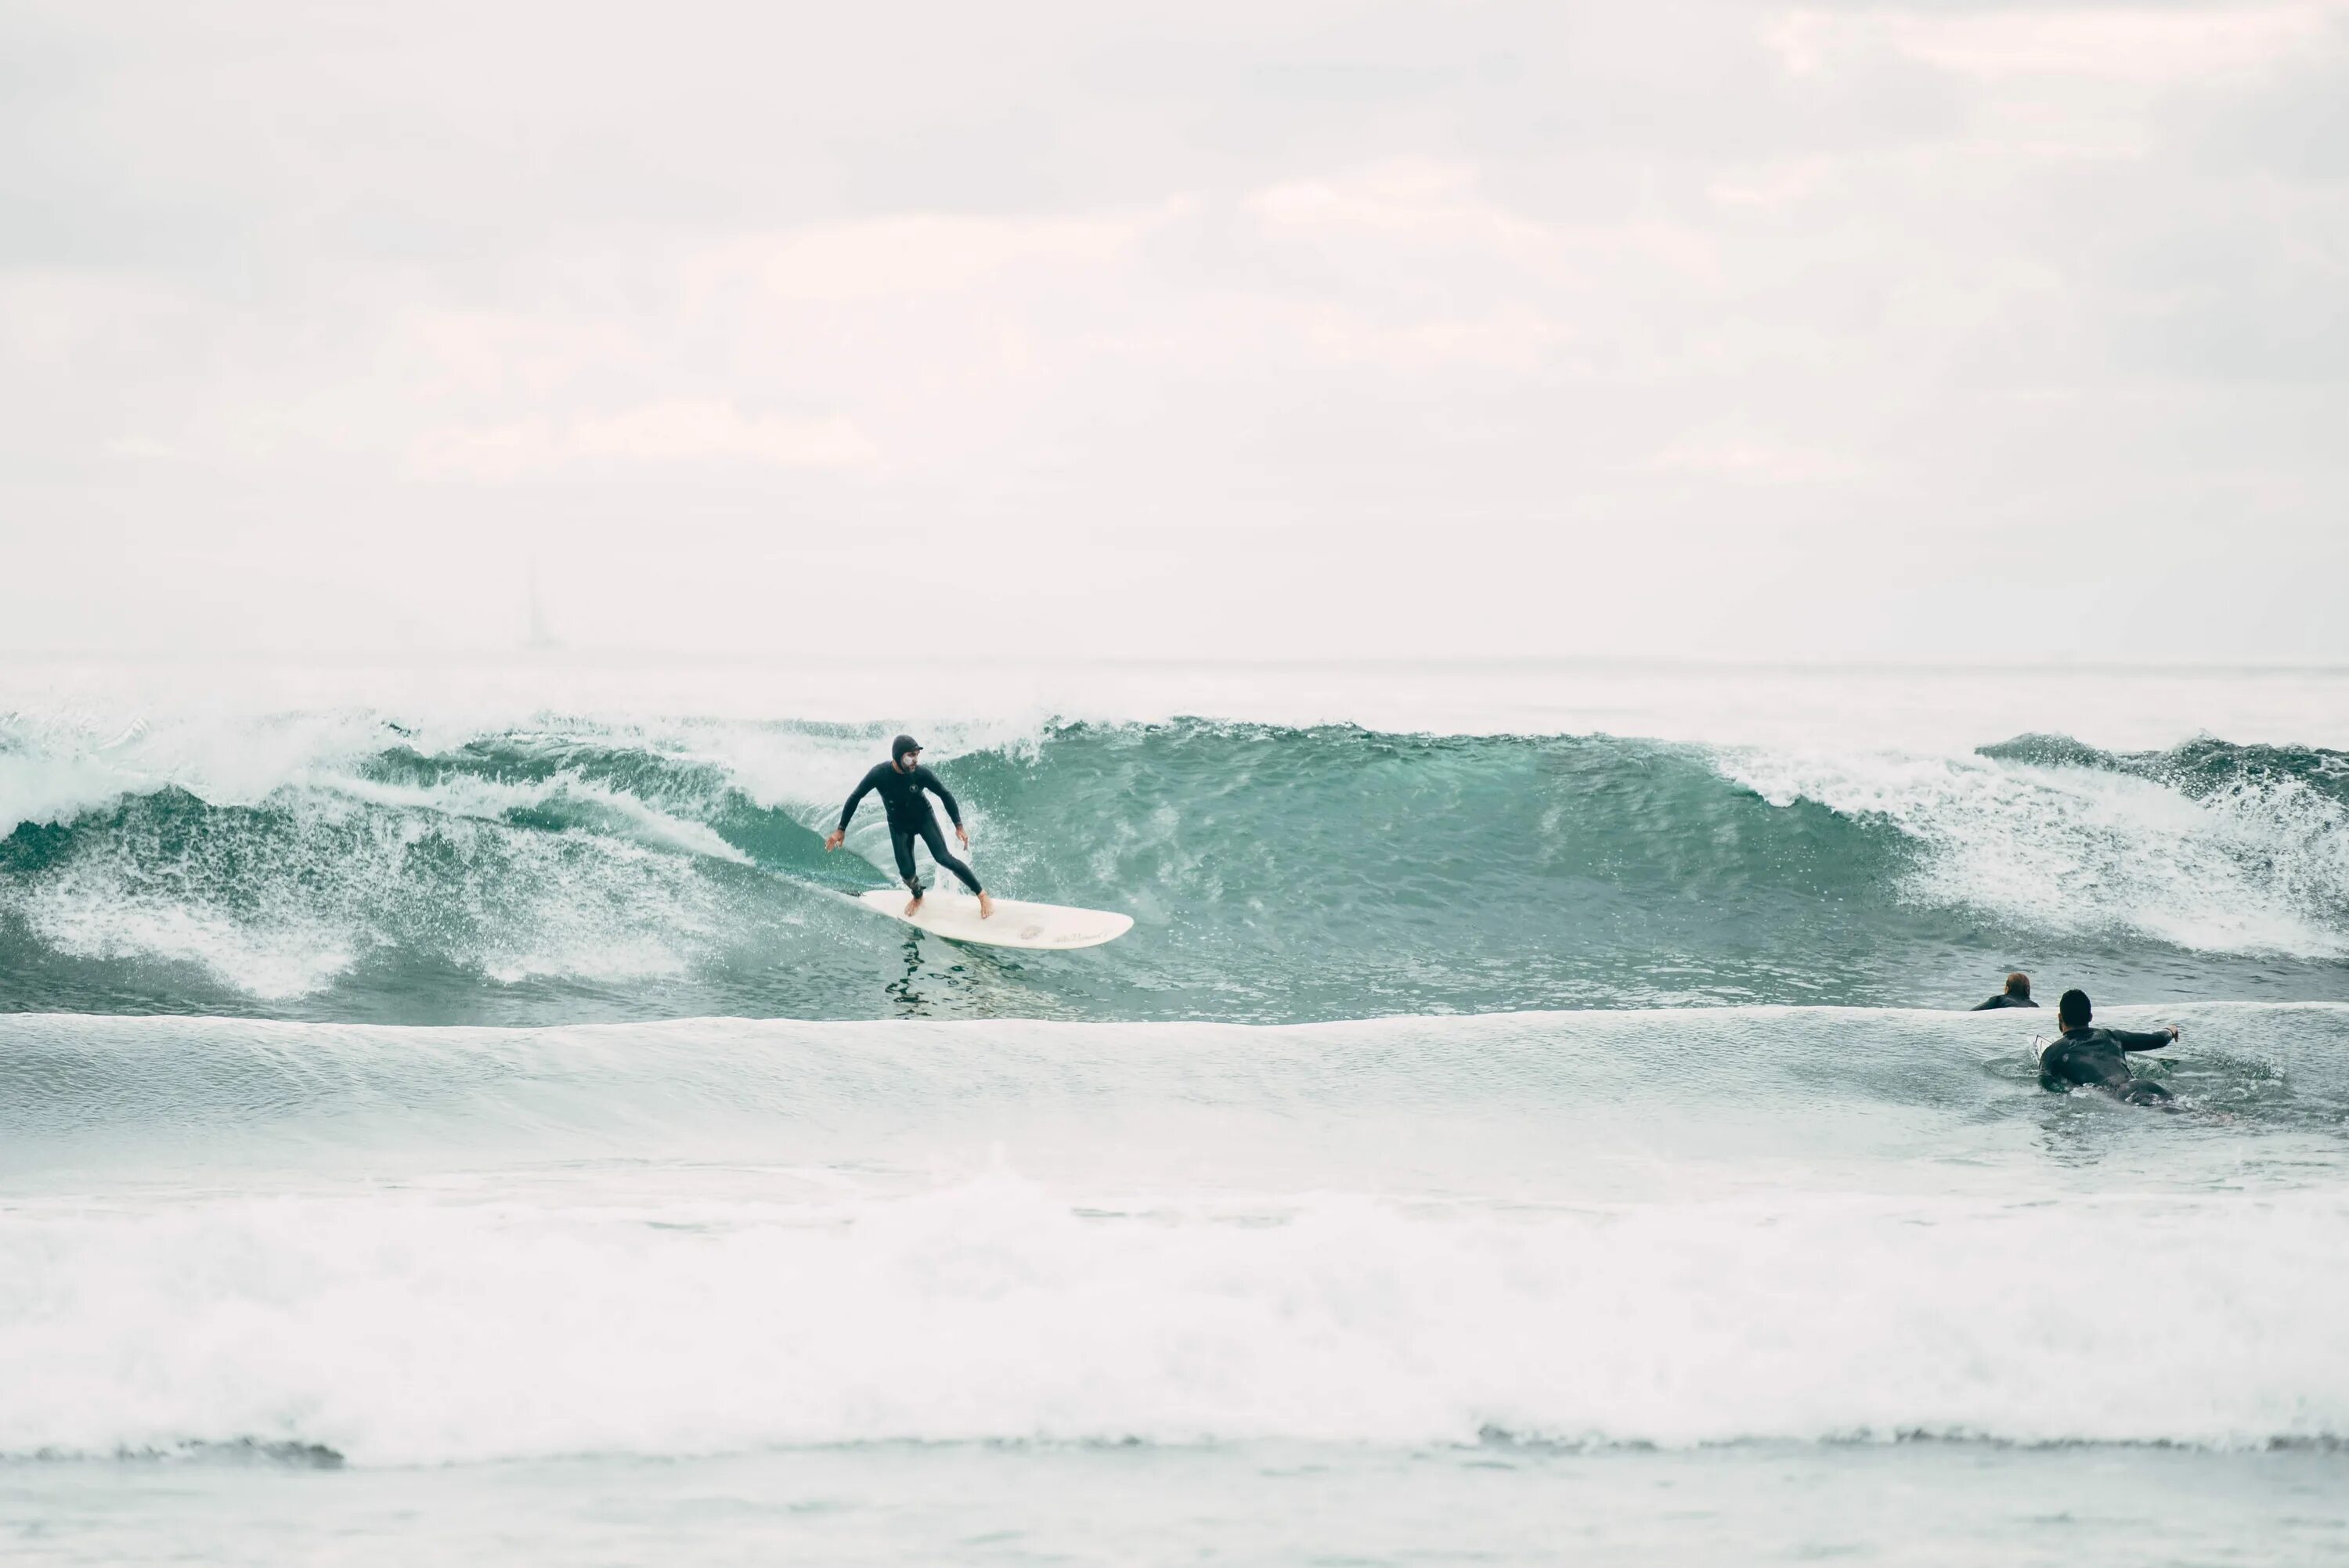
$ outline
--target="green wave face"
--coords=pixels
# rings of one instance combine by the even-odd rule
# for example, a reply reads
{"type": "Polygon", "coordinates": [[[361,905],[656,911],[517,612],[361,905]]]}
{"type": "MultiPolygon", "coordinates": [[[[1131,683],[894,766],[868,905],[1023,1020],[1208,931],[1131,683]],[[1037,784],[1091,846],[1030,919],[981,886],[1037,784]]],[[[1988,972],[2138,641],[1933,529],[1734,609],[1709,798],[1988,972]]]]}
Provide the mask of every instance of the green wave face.
{"type": "Polygon", "coordinates": [[[1949,1006],[1986,996],[2008,967],[2114,997],[2349,998],[2349,760],[2333,752],[2199,742],[2159,756],[2110,757],[2059,738],[2027,737],[1964,758],[1800,758],[1602,738],[1431,738],[1186,722],[1162,726],[1054,726],[1028,738],[929,757],[962,801],[991,891],[1129,912],[1136,929],[1110,948],[1054,955],[961,949],[874,918],[842,895],[895,881],[877,807],[868,801],[844,854],[825,855],[821,837],[880,734],[791,724],[654,736],[582,724],[481,736],[435,749],[385,727],[377,745],[318,760],[246,799],[159,781],[16,823],[0,845],[0,1009],[110,1012],[203,1011],[376,1022],[520,1023],[719,1015],[844,1018],[900,1016],[1304,1021],[1381,1015],[1764,1003],[1949,1006]]]}

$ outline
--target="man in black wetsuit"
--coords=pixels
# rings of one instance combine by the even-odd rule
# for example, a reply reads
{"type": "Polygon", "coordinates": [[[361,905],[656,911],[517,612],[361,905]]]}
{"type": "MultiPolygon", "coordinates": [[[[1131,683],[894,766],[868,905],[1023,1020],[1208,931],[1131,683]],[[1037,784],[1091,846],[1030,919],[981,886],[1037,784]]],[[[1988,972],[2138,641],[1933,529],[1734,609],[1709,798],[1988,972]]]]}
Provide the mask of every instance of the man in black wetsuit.
{"type": "Polygon", "coordinates": [[[2162,1085],[2133,1078],[2126,1059],[2127,1053],[2159,1049],[2178,1040],[2182,1033],[2176,1025],[2144,1033],[2090,1026],[2091,1006],[2087,994],[2076,988],[2066,991],[2059,1000],[2058,1019],[2064,1031],[2042,1054],[2039,1060],[2042,1087],[2061,1092],[2080,1085],[2093,1086],[2131,1103],[2154,1104],[2172,1099],[2162,1085]]]}
{"type": "Polygon", "coordinates": [[[948,851],[923,791],[931,790],[943,801],[960,844],[967,850],[969,842],[954,796],[929,769],[920,764],[921,747],[911,736],[900,734],[892,741],[892,760],[873,766],[846,800],[836,829],[824,841],[827,853],[843,843],[848,825],[864,795],[877,789],[883,800],[897,866],[913,896],[905,912],[909,917],[919,909],[925,892],[916,872],[913,846],[917,838],[926,844],[935,863],[952,872],[978,898],[981,918],[991,917],[994,904],[968,864],[948,851]]]}
{"type": "Polygon", "coordinates": [[[2003,992],[1970,1009],[1978,1011],[2008,1008],[2037,1008],[2037,1004],[2031,998],[2029,976],[2020,971],[2011,973],[2006,976],[2003,992]]]}

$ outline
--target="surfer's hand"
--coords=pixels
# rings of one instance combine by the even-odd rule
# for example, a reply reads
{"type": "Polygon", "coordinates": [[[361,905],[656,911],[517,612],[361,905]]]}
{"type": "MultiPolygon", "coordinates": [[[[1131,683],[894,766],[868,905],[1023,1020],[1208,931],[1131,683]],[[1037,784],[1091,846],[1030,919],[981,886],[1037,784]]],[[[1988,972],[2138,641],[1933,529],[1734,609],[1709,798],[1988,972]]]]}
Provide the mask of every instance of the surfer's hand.
{"type": "Polygon", "coordinates": [[[968,833],[963,824],[957,823],[955,827],[955,831],[961,847],[968,850],[969,846],[969,841],[968,833]]]}
{"type": "Polygon", "coordinates": [[[2182,1029],[2178,1026],[2173,1025],[2165,1026],[2174,1043],[2182,1037],[2182,1029]]]}
{"type": "Polygon", "coordinates": [[[830,834],[824,841],[823,848],[828,852],[833,851],[841,846],[845,837],[844,830],[838,830],[830,834]]]}

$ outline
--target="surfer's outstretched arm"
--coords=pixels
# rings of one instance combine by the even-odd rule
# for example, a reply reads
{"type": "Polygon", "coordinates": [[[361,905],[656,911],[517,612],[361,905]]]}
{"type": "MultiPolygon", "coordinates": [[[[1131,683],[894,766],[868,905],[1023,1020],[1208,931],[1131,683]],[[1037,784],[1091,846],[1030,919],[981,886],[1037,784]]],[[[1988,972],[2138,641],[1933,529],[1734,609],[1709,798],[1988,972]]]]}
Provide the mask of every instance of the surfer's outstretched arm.
{"type": "Polygon", "coordinates": [[[2179,1038],[2181,1031],[2176,1026],[2172,1026],[2156,1031],[2143,1032],[2111,1030],[2110,1035],[2126,1052],[2144,1052],[2164,1048],[2179,1038]]]}
{"type": "Polygon", "coordinates": [[[837,826],[840,830],[845,830],[864,796],[877,787],[883,766],[877,765],[864,775],[844,803],[837,826]]]}
{"type": "Polygon", "coordinates": [[[864,796],[875,788],[885,765],[877,765],[865,774],[845,801],[834,831],[826,839],[825,845],[827,851],[836,848],[843,840],[850,822],[864,796]]]}

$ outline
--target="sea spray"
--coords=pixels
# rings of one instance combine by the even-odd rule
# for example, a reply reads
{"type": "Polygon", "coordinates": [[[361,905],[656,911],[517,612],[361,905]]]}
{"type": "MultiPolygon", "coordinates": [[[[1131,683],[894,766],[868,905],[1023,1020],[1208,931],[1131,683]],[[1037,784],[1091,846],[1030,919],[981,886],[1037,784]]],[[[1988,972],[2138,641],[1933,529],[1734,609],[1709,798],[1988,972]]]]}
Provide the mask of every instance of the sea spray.
{"type": "Polygon", "coordinates": [[[2015,965],[2137,995],[2349,995],[2349,840],[2341,753],[2204,743],[2127,758],[2043,739],[1954,755],[1752,748],[1588,737],[1445,737],[1201,722],[948,728],[932,742],[969,814],[983,874],[1018,896],[1128,911],[1138,924],[1114,957],[974,958],[862,917],[838,896],[890,881],[880,828],[862,822],[846,854],[825,856],[821,839],[876,738],[834,725],[555,720],[486,733],[425,733],[376,715],[308,715],[207,730],[191,719],[122,735],[15,720],[3,758],[14,819],[0,857],[0,1007],[264,1012],[319,1018],[519,1023],[717,1013],[1298,1019],[1529,1007],[1957,1001],[2015,965]]]}

